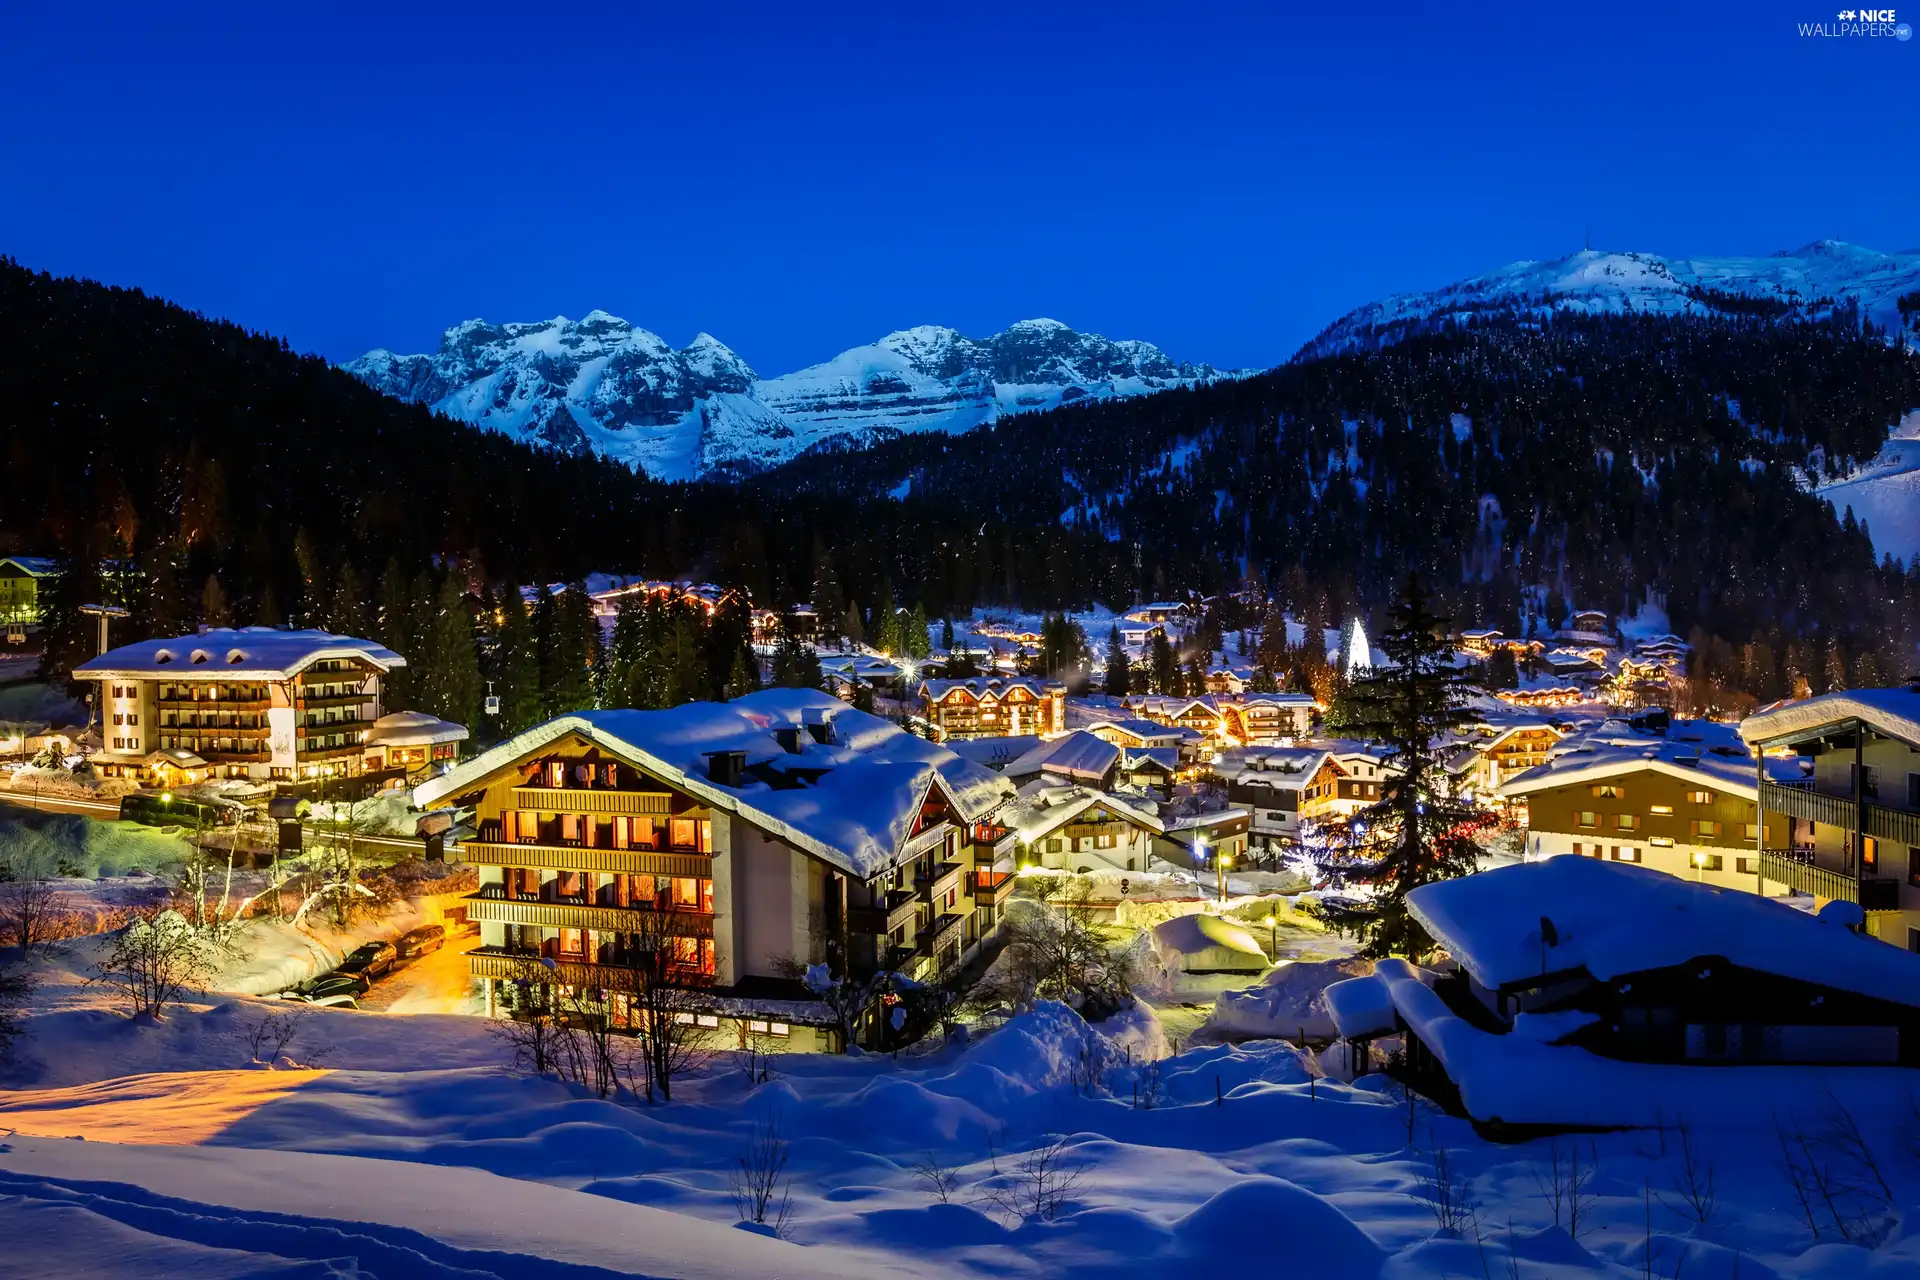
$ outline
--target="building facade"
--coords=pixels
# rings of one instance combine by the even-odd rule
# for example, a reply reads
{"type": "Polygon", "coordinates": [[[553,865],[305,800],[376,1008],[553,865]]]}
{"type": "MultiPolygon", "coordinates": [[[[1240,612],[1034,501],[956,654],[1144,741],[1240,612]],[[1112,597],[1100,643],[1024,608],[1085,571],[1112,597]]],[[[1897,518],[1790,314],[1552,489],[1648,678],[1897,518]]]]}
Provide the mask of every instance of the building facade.
{"type": "Polygon", "coordinates": [[[41,595],[58,573],[58,563],[50,558],[29,556],[0,557],[0,624],[37,624],[41,619],[42,610],[41,595]]]}
{"type": "Polygon", "coordinates": [[[1030,677],[976,677],[961,679],[926,680],[921,687],[921,714],[938,739],[969,739],[978,737],[1058,734],[1066,731],[1066,687],[1060,682],[1030,677]]]}
{"type": "MultiPolygon", "coordinates": [[[[672,936],[672,982],[700,994],[720,1043],[765,1033],[792,1050],[839,1048],[835,1022],[793,973],[814,964],[857,978],[885,969],[923,980],[965,962],[997,925],[1013,884],[1012,834],[992,820],[1013,789],[994,773],[817,691],[770,689],[724,704],[697,703],[662,712],[610,711],[560,717],[494,748],[415,791],[418,805],[472,809],[477,836],[460,844],[460,856],[480,870],[481,886],[468,905],[482,938],[469,955],[470,972],[487,983],[490,1012],[509,1013],[529,998],[523,976],[537,969],[542,981],[597,991],[616,1024],[633,1017],[617,993],[662,933],[672,936]]],[[[878,1031],[867,1010],[863,1034],[878,1031]]]]}
{"type": "Polygon", "coordinates": [[[93,763],[103,775],[136,779],[163,785],[214,778],[295,781],[325,776],[355,776],[365,771],[367,738],[381,714],[383,677],[406,659],[375,642],[311,630],[292,631],[250,627],[211,629],[197,634],[121,646],[75,667],[74,678],[98,682],[101,748],[93,763]]]}

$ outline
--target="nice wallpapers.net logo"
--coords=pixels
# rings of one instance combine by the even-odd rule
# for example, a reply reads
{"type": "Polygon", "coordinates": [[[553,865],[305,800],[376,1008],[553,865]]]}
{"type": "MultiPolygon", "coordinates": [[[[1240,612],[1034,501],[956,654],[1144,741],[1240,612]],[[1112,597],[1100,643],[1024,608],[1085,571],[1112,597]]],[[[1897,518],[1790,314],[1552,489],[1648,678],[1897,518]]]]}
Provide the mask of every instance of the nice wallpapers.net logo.
{"type": "Polygon", "coordinates": [[[1912,27],[1910,23],[1899,20],[1895,9],[1844,9],[1839,11],[1835,20],[1830,22],[1803,22],[1798,24],[1799,36],[1813,38],[1890,38],[1903,42],[1911,41],[1912,27]]]}

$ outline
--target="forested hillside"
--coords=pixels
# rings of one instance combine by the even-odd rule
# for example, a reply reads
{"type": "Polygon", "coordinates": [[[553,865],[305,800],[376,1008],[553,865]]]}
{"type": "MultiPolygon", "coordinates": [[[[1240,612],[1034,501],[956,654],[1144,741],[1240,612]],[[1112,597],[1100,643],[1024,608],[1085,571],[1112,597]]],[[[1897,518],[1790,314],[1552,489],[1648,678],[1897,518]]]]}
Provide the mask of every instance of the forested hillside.
{"type": "Polygon", "coordinates": [[[76,566],[61,594],[117,595],[135,611],[128,637],[222,617],[237,622],[325,622],[347,582],[378,610],[376,581],[436,596],[448,574],[475,590],[612,569],[720,581],[777,604],[825,594],[867,612],[881,599],[921,603],[931,617],[1000,602],[1035,609],[1234,586],[1249,576],[1273,587],[1299,614],[1331,620],[1380,606],[1408,570],[1423,574],[1453,617],[1513,627],[1524,587],[1618,613],[1658,589],[1682,635],[1698,628],[1710,661],[1759,697],[1782,690],[1795,673],[1822,681],[1905,674],[1920,585],[1902,566],[1876,565],[1867,537],[1802,489],[1796,466],[1868,458],[1920,394],[1915,359],[1842,318],[1521,316],[1421,334],[1384,349],[1293,363],[1255,378],[1020,417],[961,436],[923,435],[810,454],[738,487],[657,484],[609,462],[545,452],[406,406],[283,344],[133,292],[41,275],[0,263],[0,550],[57,555],[76,566]],[[123,569],[99,583],[89,567],[104,561],[123,569]]]}

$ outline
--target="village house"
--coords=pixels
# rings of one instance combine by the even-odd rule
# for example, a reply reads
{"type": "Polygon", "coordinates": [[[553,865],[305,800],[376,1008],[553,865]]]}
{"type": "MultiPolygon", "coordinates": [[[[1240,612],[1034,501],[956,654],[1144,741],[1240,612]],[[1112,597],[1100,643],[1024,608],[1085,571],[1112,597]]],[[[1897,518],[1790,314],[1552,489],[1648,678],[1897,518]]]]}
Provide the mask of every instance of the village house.
{"type": "Polygon", "coordinates": [[[1230,701],[1223,701],[1220,706],[1227,734],[1244,745],[1262,745],[1305,738],[1312,732],[1312,718],[1319,708],[1312,696],[1304,693],[1255,693],[1230,701]]]}
{"type": "Polygon", "coordinates": [[[29,625],[39,623],[42,612],[42,595],[58,575],[58,562],[51,558],[17,555],[0,558],[0,624],[29,625]]]}
{"type": "Polygon", "coordinates": [[[1066,732],[1066,688],[1061,682],[1032,677],[993,677],[926,680],[920,688],[921,714],[939,740],[1030,734],[1044,736],[1066,732]]]}
{"type": "Polygon", "coordinates": [[[168,786],[214,778],[294,781],[326,776],[353,776],[384,767],[385,749],[368,750],[371,732],[382,711],[382,681],[387,672],[407,664],[402,656],[372,641],[316,631],[251,627],[212,629],[181,637],[143,641],[115,648],[74,668],[75,679],[97,682],[102,749],[92,760],[100,774],[168,786]]]}
{"type": "Polygon", "coordinates": [[[1129,872],[1146,871],[1156,838],[1166,831],[1163,821],[1148,807],[1085,785],[1054,783],[1042,779],[1022,788],[1018,799],[995,820],[1014,832],[1022,864],[1079,873],[1100,870],[1129,872]]]}
{"type": "MultiPolygon", "coordinates": [[[[1507,779],[1498,794],[1527,807],[1527,859],[1536,860],[1566,855],[1635,864],[1689,880],[1751,892],[1759,892],[1761,848],[1783,848],[1789,841],[1788,823],[1779,811],[1769,815],[1763,842],[1755,792],[1760,762],[1731,727],[1707,721],[1671,721],[1664,733],[1638,729],[1613,719],[1594,729],[1567,737],[1552,748],[1547,762],[1507,779]]],[[[1799,776],[1792,762],[1775,760],[1773,772],[1783,778],[1799,776]]]]}
{"type": "Polygon", "coordinates": [[[1122,748],[1089,733],[1077,730],[1058,737],[1042,740],[1021,756],[1005,765],[1002,773],[1018,787],[1038,776],[1062,782],[1079,783],[1104,791],[1112,789],[1117,777],[1122,755],[1122,748]]]}
{"type": "Polygon", "coordinates": [[[1249,813],[1248,843],[1256,850],[1269,851],[1297,841],[1302,823],[1326,821],[1343,816],[1340,804],[1341,785],[1354,786],[1358,780],[1351,778],[1329,749],[1323,747],[1239,748],[1222,752],[1213,762],[1213,771],[1226,785],[1228,803],[1249,813]]]}
{"type": "MultiPolygon", "coordinates": [[[[460,844],[460,857],[480,869],[481,887],[466,905],[482,936],[468,955],[471,973],[486,983],[489,1012],[509,1014],[551,982],[599,992],[617,1026],[631,1023],[625,977],[661,932],[672,935],[672,981],[701,994],[708,1011],[698,1015],[724,1043],[769,1034],[788,1049],[839,1049],[832,1020],[811,991],[793,977],[796,966],[825,965],[836,976],[889,970],[923,980],[963,964],[996,927],[1011,886],[1013,836],[994,814],[1013,794],[1004,778],[816,690],[768,689],[724,704],[696,703],[661,711],[599,711],[559,717],[495,747],[414,791],[421,808],[472,809],[477,836],[460,844]]],[[[877,1013],[866,1011],[858,1034],[877,1035],[877,1013]]]]}
{"type": "Polygon", "coordinates": [[[1743,721],[1738,733],[1755,751],[1788,752],[1811,769],[1771,768],[1758,781],[1760,808],[1766,816],[1768,839],[1754,850],[1761,881],[1811,894],[1820,902],[1854,902],[1864,911],[1867,931],[1884,942],[1920,952],[1920,691],[1911,686],[1831,693],[1767,708],[1743,721]]]}

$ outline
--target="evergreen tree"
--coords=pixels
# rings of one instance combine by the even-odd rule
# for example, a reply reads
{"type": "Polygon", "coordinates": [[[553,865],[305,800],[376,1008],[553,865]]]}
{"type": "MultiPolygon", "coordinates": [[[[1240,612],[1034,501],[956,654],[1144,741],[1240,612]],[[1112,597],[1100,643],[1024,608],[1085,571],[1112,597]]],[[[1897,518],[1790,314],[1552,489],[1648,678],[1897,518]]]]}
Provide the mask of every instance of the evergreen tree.
{"type": "Polygon", "coordinates": [[[791,688],[819,688],[823,679],[818,658],[812,647],[804,643],[784,618],[772,660],[772,681],[775,686],[791,688]]]}
{"type": "Polygon", "coordinates": [[[341,565],[336,583],[330,597],[326,625],[333,633],[358,638],[369,638],[375,629],[373,613],[364,582],[351,560],[344,560],[341,565]]]}
{"type": "Polygon", "coordinates": [[[390,559],[382,573],[378,591],[378,606],[374,638],[386,647],[409,659],[409,665],[389,671],[382,683],[383,702],[388,711],[414,709],[419,676],[412,664],[416,654],[415,615],[416,603],[409,583],[397,559],[390,559]]]}
{"type": "Polygon", "coordinates": [[[1107,651],[1104,686],[1105,692],[1111,696],[1123,697],[1130,692],[1131,674],[1130,663],[1117,622],[1111,628],[1107,643],[1107,651]]]}
{"type": "Polygon", "coordinates": [[[1041,646],[1037,664],[1040,672],[1053,679],[1073,680],[1083,676],[1092,659],[1085,633],[1081,626],[1063,613],[1056,612],[1045,615],[1041,628],[1041,646]]]}
{"type": "MultiPolygon", "coordinates": [[[[90,557],[74,557],[59,561],[57,575],[49,586],[43,586],[44,597],[40,601],[43,647],[39,668],[40,678],[56,688],[69,685],[72,668],[97,656],[97,619],[80,613],[80,605],[106,602],[98,569],[90,557]]],[[[129,637],[110,633],[110,644],[119,644],[129,637]]]]}
{"type": "Polygon", "coordinates": [[[1518,669],[1512,650],[1503,645],[1493,651],[1486,664],[1486,681],[1489,689],[1511,689],[1517,687],[1519,680],[1518,669]]]}
{"type": "Polygon", "coordinates": [[[544,717],[539,661],[533,627],[525,602],[517,588],[509,584],[498,607],[500,620],[492,670],[496,693],[502,701],[497,730],[504,735],[516,734],[539,723],[544,717]]]}
{"type": "Polygon", "coordinates": [[[1387,769],[1380,800],[1356,815],[1357,847],[1377,862],[1375,879],[1381,890],[1364,922],[1365,954],[1375,958],[1397,953],[1418,960],[1432,947],[1432,939],[1406,909],[1407,893],[1423,885],[1473,872],[1479,852],[1471,834],[1489,819],[1483,812],[1460,805],[1451,797],[1442,760],[1445,733],[1465,721],[1463,673],[1456,667],[1447,621],[1430,612],[1427,593],[1417,579],[1409,576],[1380,641],[1390,665],[1366,671],[1354,681],[1349,694],[1353,723],[1385,746],[1387,769]]]}
{"type": "Polygon", "coordinates": [[[1830,635],[1826,646],[1823,665],[1823,674],[1825,685],[1823,692],[1840,692],[1848,689],[1846,653],[1835,636],[1830,635]]]}
{"type": "Polygon", "coordinates": [[[951,619],[943,616],[941,635],[941,649],[943,653],[951,654],[955,643],[955,636],[951,619]]]}
{"type": "Polygon", "coordinates": [[[905,656],[916,661],[923,661],[931,656],[932,648],[927,614],[922,604],[916,602],[902,627],[902,645],[905,656]]]}
{"type": "Polygon", "coordinates": [[[890,584],[882,578],[880,597],[875,607],[869,632],[873,646],[889,657],[902,655],[904,649],[900,622],[890,584]]]}
{"type": "Polygon", "coordinates": [[[542,665],[542,684],[548,718],[594,707],[593,675],[599,658],[598,627],[584,583],[578,580],[550,598],[551,634],[547,658],[542,665]]]}
{"type": "Polygon", "coordinates": [[[642,705],[634,693],[641,666],[649,656],[647,608],[649,602],[644,594],[623,595],[618,606],[606,663],[606,673],[601,700],[603,706],[629,707],[642,705]]]}
{"type": "Polygon", "coordinates": [[[233,625],[231,609],[217,574],[210,574],[203,585],[200,598],[200,625],[209,628],[224,628],[233,625]]]}
{"type": "Polygon", "coordinates": [[[841,630],[849,646],[856,647],[864,643],[866,632],[861,620],[861,613],[857,601],[849,601],[841,630]]]}
{"type": "Polygon", "coordinates": [[[728,700],[754,691],[761,687],[758,664],[745,646],[736,646],[733,650],[733,662],[728,674],[724,695],[728,700]]]}
{"type": "Polygon", "coordinates": [[[1155,630],[1148,646],[1148,682],[1150,690],[1155,694],[1176,695],[1181,692],[1182,679],[1176,655],[1170,641],[1163,630],[1155,630]]]}
{"type": "Polygon", "coordinates": [[[422,651],[430,658],[420,688],[420,709],[446,720],[471,726],[479,720],[483,689],[474,637],[473,619],[459,575],[448,573],[437,591],[422,651]]]}
{"type": "Polygon", "coordinates": [[[822,551],[817,556],[810,602],[823,634],[830,638],[844,630],[848,607],[830,555],[822,551]]]}

